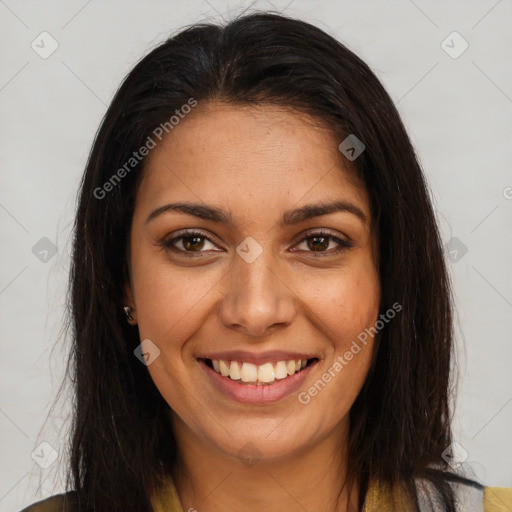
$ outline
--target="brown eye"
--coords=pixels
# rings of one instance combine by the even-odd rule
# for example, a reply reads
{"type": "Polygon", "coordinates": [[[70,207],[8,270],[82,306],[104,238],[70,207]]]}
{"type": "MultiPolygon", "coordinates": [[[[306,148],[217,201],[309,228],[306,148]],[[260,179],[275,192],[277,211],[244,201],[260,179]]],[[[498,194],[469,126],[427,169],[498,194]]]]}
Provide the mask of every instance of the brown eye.
{"type": "Polygon", "coordinates": [[[188,251],[188,250],[195,251],[199,251],[203,248],[205,239],[203,237],[193,236],[194,237],[190,236],[186,237],[181,237],[182,242],[182,246],[188,251]]]}
{"type": "Polygon", "coordinates": [[[213,248],[205,247],[205,244],[209,243],[214,246],[214,244],[211,238],[202,232],[186,231],[188,232],[183,232],[177,236],[165,240],[160,243],[164,248],[176,253],[180,253],[193,256],[197,255],[199,256],[213,248]]]}
{"type": "Polygon", "coordinates": [[[309,237],[307,240],[308,247],[313,251],[323,251],[327,249],[329,245],[330,241],[329,237],[309,237]]]}
{"type": "Polygon", "coordinates": [[[299,243],[300,244],[306,243],[307,249],[305,252],[310,252],[314,254],[314,256],[325,256],[334,255],[352,247],[353,247],[353,244],[329,233],[318,232],[316,233],[312,233],[302,239],[299,243]],[[334,243],[334,249],[327,250],[333,241],[334,243]]]}

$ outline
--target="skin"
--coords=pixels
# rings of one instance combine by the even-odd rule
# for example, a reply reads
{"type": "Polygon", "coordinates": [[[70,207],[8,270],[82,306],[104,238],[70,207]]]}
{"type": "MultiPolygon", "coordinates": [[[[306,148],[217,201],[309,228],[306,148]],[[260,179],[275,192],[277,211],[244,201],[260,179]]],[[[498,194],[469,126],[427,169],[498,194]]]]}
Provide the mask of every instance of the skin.
{"type": "Polygon", "coordinates": [[[375,263],[376,239],[370,221],[370,206],[367,192],[344,163],[338,148],[339,140],[328,128],[299,112],[274,106],[242,107],[213,103],[196,107],[149,155],[137,197],[131,231],[131,281],[126,288],[125,303],[133,307],[133,323],[138,325],[141,340],[150,338],[161,354],[146,368],[169,406],[180,455],[173,477],[185,512],[191,508],[204,512],[232,510],[259,511],[358,511],[357,482],[350,499],[345,488],[334,506],[345,477],[346,449],[350,409],[367,376],[373,352],[373,339],[306,405],[299,402],[295,392],[276,403],[264,405],[243,404],[221,394],[195,359],[203,352],[240,349],[256,352],[277,349],[313,354],[320,360],[299,391],[307,391],[350,347],[359,334],[378,320],[380,285],[375,263]],[[286,210],[337,198],[352,203],[366,215],[366,223],[348,211],[323,215],[294,226],[281,226],[277,223],[286,210]],[[216,206],[230,212],[236,225],[232,227],[170,210],[147,223],[148,215],[158,207],[181,200],[216,206]],[[176,253],[162,246],[161,241],[186,228],[202,230],[214,238],[213,244],[204,238],[187,252],[203,252],[201,257],[187,256],[183,239],[175,242],[176,253]],[[325,257],[315,256],[315,245],[302,239],[322,229],[354,245],[334,255],[337,244],[332,240],[322,248],[325,257]],[[238,245],[250,235],[264,250],[256,260],[249,264],[235,252],[238,245]],[[250,468],[241,459],[238,452],[250,443],[257,449],[256,461],[250,468]]]}

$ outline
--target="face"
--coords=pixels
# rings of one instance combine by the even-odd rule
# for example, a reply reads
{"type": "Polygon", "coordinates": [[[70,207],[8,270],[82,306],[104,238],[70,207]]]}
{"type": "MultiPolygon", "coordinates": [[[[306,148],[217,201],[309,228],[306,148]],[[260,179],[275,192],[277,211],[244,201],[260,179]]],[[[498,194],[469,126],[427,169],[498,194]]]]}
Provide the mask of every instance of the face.
{"type": "Polygon", "coordinates": [[[243,107],[215,103],[199,106],[150,152],[138,193],[131,231],[131,281],[126,291],[126,302],[134,308],[133,316],[150,357],[147,370],[173,412],[176,436],[187,436],[211,451],[235,456],[251,442],[263,459],[291,455],[346,430],[349,410],[364,382],[372,359],[373,339],[368,335],[363,344],[361,334],[378,319],[380,288],[374,258],[376,244],[371,227],[369,197],[352,170],[345,167],[338,149],[339,141],[327,127],[319,127],[303,114],[271,106],[243,107]],[[315,206],[338,203],[334,211],[316,210],[315,206]]]}

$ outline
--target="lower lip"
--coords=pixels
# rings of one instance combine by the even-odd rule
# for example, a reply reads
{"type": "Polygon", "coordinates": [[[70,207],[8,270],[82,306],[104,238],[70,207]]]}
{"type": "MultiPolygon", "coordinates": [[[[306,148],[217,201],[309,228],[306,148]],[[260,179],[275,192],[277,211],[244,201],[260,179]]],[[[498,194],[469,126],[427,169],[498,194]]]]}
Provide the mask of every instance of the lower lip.
{"type": "Polygon", "coordinates": [[[229,397],[240,402],[261,405],[275,403],[297,391],[303,384],[309,374],[317,364],[318,360],[314,361],[299,372],[287,377],[283,379],[275,380],[272,384],[260,385],[256,385],[242,384],[229,378],[223,376],[208,366],[204,360],[199,360],[200,365],[216,387],[223,393],[229,397]]]}

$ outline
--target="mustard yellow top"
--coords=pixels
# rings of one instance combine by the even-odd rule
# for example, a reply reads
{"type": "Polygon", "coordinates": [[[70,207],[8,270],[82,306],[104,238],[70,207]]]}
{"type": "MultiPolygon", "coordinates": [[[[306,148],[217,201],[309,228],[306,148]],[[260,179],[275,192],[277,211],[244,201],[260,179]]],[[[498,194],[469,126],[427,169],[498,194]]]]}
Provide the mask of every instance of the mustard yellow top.
{"type": "MultiPolygon", "coordinates": [[[[362,512],[408,512],[415,511],[415,505],[410,503],[399,490],[396,494],[394,501],[392,495],[387,488],[382,487],[375,483],[370,483],[362,512]]],[[[512,488],[488,487],[484,487],[483,496],[483,508],[484,512],[512,512],[512,488]]],[[[167,486],[158,493],[152,500],[152,504],[155,512],[185,512],[182,507],[173,480],[169,479],[167,486]]]]}
{"type": "MultiPolygon", "coordinates": [[[[395,500],[387,488],[382,487],[375,483],[370,483],[365,502],[362,512],[410,512],[415,510],[415,506],[407,502],[402,493],[396,493],[395,500]]],[[[512,488],[485,487],[483,493],[483,512],[512,512],[512,488]]],[[[167,483],[151,500],[155,512],[185,512],[182,507],[173,480],[169,479],[167,483]]],[[[60,494],[36,503],[20,512],[65,512],[63,506],[64,494],[60,494]]],[[[426,506],[423,510],[430,512],[433,508],[426,506]]]]}

